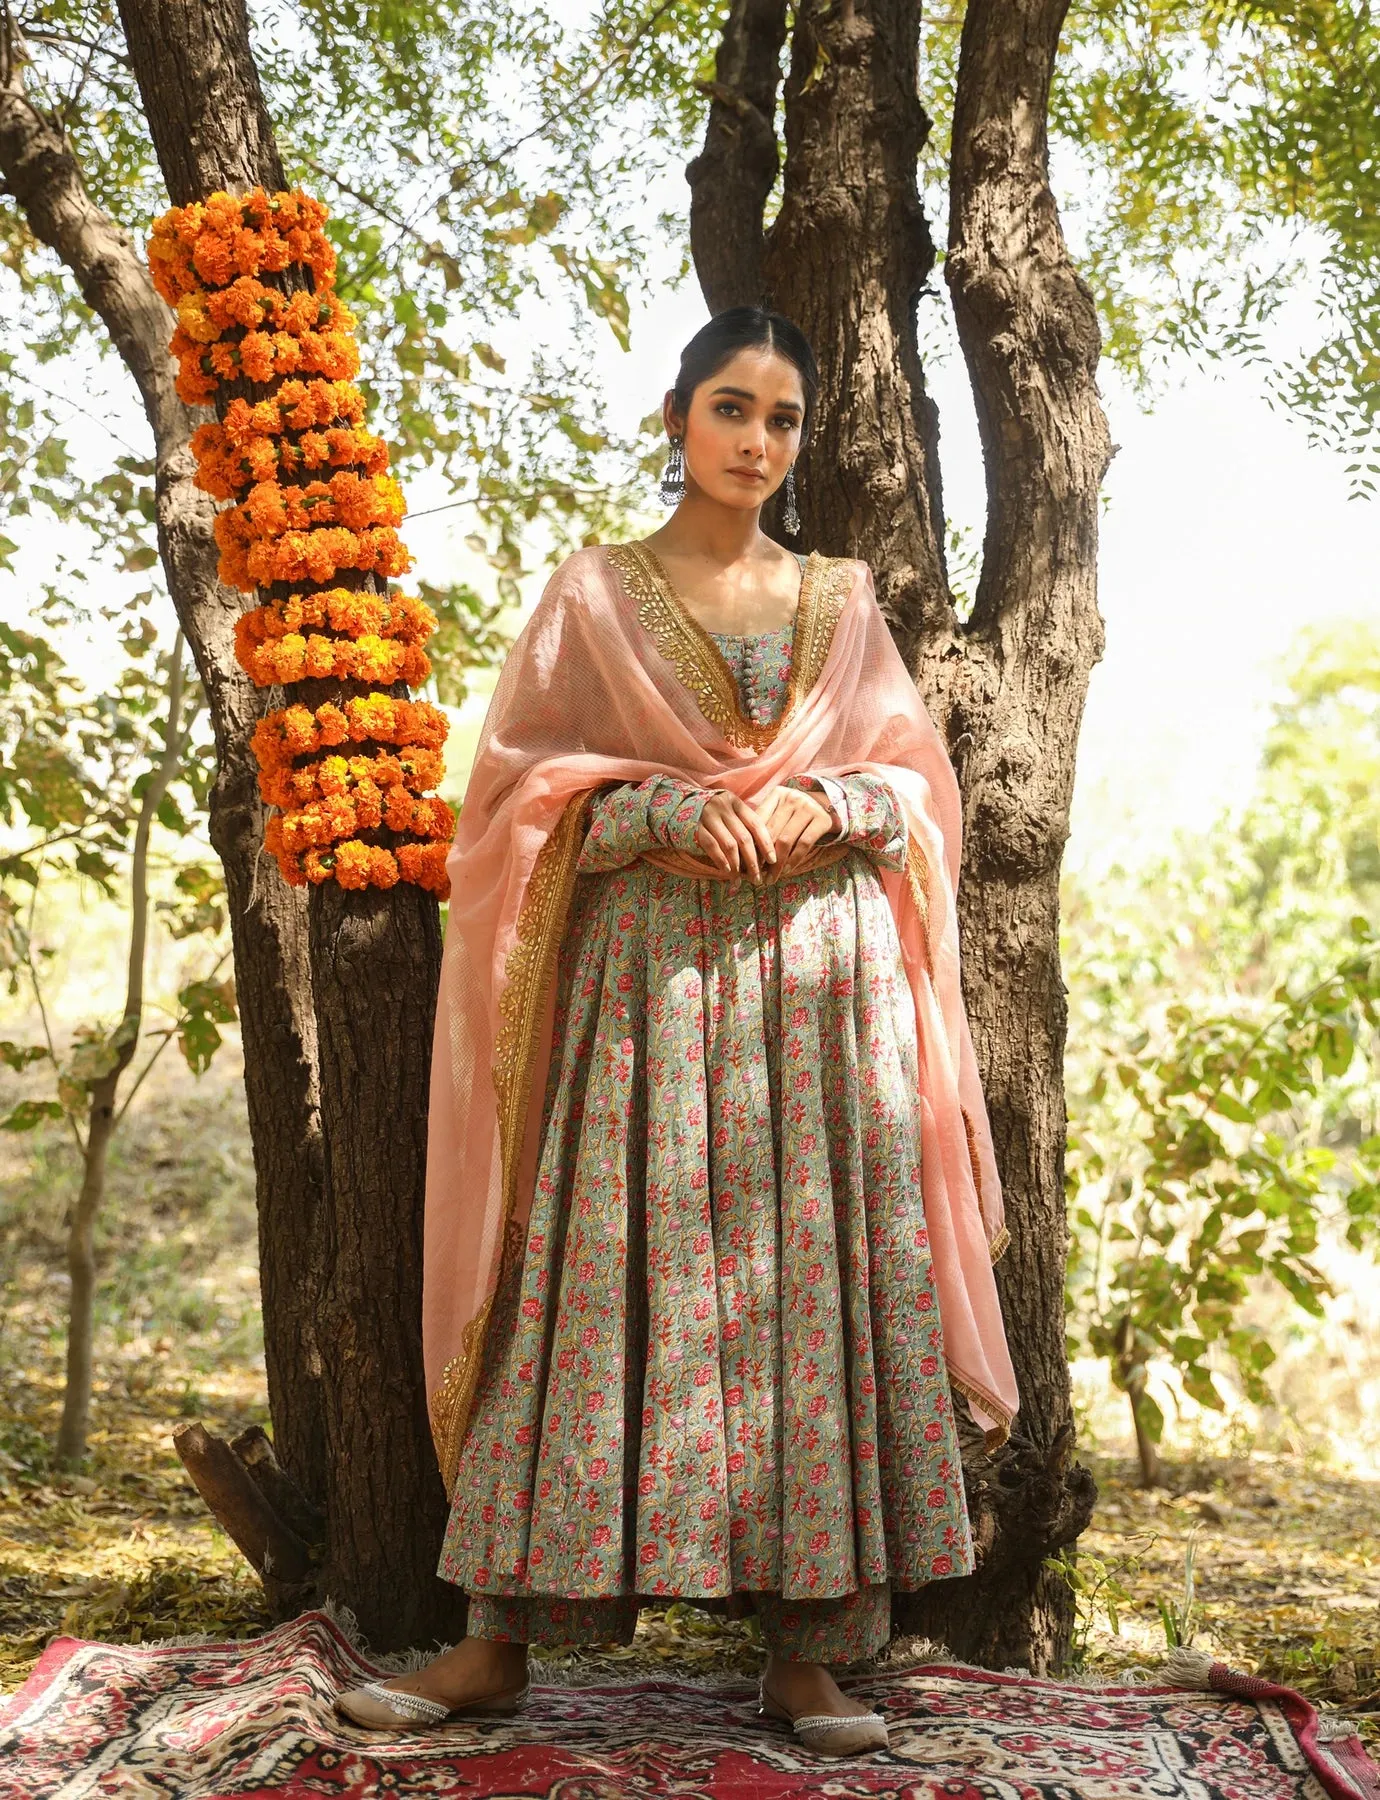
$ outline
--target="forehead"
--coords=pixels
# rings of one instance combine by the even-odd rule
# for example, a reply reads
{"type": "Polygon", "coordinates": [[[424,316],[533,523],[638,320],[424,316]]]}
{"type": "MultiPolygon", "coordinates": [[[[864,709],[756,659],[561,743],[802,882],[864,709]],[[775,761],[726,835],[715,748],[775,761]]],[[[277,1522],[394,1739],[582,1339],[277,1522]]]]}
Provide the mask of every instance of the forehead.
{"type": "Polygon", "coordinates": [[[723,386],[739,388],[769,402],[792,401],[803,406],[804,390],[800,375],[795,365],[777,351],[764,346],[751,346],[737,351],[704,385],[704,392],[711,393],[723,386]]]}

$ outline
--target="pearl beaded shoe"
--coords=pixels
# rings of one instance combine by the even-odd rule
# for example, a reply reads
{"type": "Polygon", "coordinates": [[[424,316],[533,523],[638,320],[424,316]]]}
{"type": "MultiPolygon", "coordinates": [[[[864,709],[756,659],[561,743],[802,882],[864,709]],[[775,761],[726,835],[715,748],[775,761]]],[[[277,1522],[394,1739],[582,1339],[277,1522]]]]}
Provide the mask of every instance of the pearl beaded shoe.
{"type": "Polygon", "coordinates": [[[804,1747],[825,1756],[838,1757],[865,1754],[889,1748],[889,1738],[884,1718],[876,1712],[853,1715],[816,1714],[808,1715],[793,1715],[767,1691],[764,1679],[760,1688],[760,1710],[762,1714],[791,1724],[794,1733],[804,1747]]]}
{"type": "Polygon", "coordinates": [[[429,1729],[463,1717],[481,1714],[510,1714],[516,1712],[530,1696],[530,1679],[519,1689],[509,1689],[461,1703],[451,1708],[426,1696],[387,1687],[383,1681],[376,1680],[337,1694],[334,1701],[336,1710],[356,1724],[373,1729],[396,1730],[400,1728],[429,1729]]]}

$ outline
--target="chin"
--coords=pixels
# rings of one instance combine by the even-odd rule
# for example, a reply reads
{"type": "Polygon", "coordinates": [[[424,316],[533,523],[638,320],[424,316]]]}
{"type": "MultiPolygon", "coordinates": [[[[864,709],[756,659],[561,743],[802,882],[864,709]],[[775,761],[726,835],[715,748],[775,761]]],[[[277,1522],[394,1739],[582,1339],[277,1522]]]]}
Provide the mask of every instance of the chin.
{"type": "Polygon", "coordinates": [[[734,481],[730,491],[714,495],[720,503],[738,510],[755,510],[764,505],[773,490],[765,483],[749,485],[734,481]]]}

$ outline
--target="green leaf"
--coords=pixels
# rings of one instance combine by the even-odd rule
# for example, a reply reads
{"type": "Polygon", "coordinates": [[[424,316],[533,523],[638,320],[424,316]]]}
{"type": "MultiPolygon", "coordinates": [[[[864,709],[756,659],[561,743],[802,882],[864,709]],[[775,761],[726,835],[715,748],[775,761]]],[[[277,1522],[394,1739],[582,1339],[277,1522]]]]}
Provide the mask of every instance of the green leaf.
{"type": "Polygon", "coordinates": [[[63,1115],[63,1107],[55,1101],[23,1100],[0,1122],[0,1129],[13,1132],[20,1132],[32,1130],[47,1119],[60,1119],[63,1115]]]}

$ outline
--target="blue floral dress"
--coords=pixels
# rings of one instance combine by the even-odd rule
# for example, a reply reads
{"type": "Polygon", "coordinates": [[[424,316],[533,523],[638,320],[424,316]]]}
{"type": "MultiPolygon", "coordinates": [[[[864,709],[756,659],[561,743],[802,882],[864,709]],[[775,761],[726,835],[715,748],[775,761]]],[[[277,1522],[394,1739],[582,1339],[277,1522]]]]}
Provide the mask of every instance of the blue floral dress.
{"type": "MultiPolygon", "coordinates": [[[[537,1643],[629,1640],[641,1596],[754,1605],[768,1644],[793,1659],[840,1663],[876,1653],[889,1636],[889,1591],[971,1571],[973,1554],[921,1199],[916,1025],[895,926],[877,871],[905,867],[905,816],[885,780],[853,774],[789,779],[826,797],[850,851],[834,863],[762,886],[673,874],[638,858],[655,847],[691,850],[707,791],[663,774],[596,795],[558,964],[555,1018],[535,1190],[523,1254],[504,1267],[461,1459],[438,1573],[469,1592],[471,1635],[537,1643]]],[[[786,700],[793,633],[714,635],[754,722],[775,721],[786,700]]]]}

